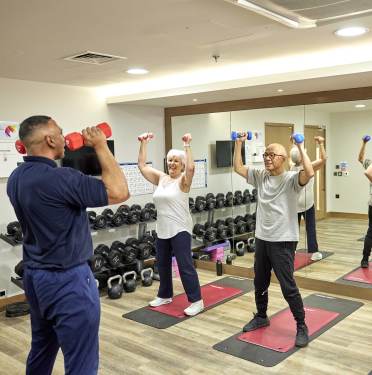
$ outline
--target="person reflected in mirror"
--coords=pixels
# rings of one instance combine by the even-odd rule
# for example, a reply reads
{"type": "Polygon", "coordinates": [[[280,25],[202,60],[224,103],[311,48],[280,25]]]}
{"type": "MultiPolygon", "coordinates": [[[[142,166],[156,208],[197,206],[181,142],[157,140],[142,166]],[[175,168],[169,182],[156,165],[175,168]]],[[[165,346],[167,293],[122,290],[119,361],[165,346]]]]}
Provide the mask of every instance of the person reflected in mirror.
{"type": "MultiPolygon", "coordinates": [[[[307,250],[311,255],[311,260],[317,261],[322,259],[322,254],[319,250],[317,241],[316,228],[316,222],[314,200],[314,178],[311,178],[304,188],[300,192],[298,196],[298,206],[297,210],[298,214],[298,225],[300,226],[302,216],[304,219],[306,228],[307,246],[307,250]]],[[[314,173],[322,168],[326,164],[327,157],[324,145],[325,139],[320,136],[316,136],[314,139],[319,148],[319,159],[312,162],[314,173]]],[[[293,146],[290,152],[290,157],[292,164],[290,168],[291,171],[298,171],[303,170],[302,159],[297,146],[293,146]]]]}
{"type": "Polygon", "coordinates": [[[188,133],[182,137],[184,150],[171,149],[168,153],[166,159],[168,174],[158,170],[147,164],[147,143],[153,139],[153,133],[145,133],[138,136],[140,146],[138,160],[138,166],[143,177],[156,186],[153,199],[157,209],[157,229],[156,256],[160,282],[157,298],[148,304],[152,307],[157,307],[172,302],[173,293],[172,274],[172,253],[176,258],[181,280],[190,305],[184,311],[185,315],[193,316],[204,310],[204,304],[202,298],[198,275],[193,264],[191,247],[192,233],[192,220],[189,209],[189,194],[192,183],[195,168],[191,150],[192,136],[188,133]]]}
{"type": "Polygon", "coordinates": [[[364,136],[362,140],[362,144],[358,156],[358,160],[362,165],[365,170],[364,174],[370,182],[370,196],[368,204],[369,204],[368,213],[368,228],[364,239],[364,243],[361,264],[361,268],[369,268],[369,258],[371,253],[372,243],[372,160],[368,158],[365,158],[365,152],[366,146],[370,139],[370,136],[364,136]]]}
{"type": "Polygon", "coordinates": [[[313,167],[304,149],[303,141],[296,144],[303,161],[303,169],[299,171],[285,171],[285,164],[287,157],[287,152],[283,145],[275,143],[267,146],[263,155],[263,159],[265,168],[255,168],[243,165],[241,154],[242,143],[247,139],[243,132],[243,136],[235,141],[234,158],[234,171],[244,178],[248,183],[257,189],[256,242],[254,269],[255,300],[257,311],[252,320],[243,327],[243,332],[252,331],[270,324],[267,314],[268,302],[268,290],[270,283],[272,268],[278,280],[284,297],[288,303],[297,325],[297,331],[295,343],[296,347],[305,347],[309,340],[307,327],[305,323],[305,313],[302,298],[294,278],[294,261],[296,245],[299,239],[299,231],[297,219],[297,204],[298,194],[314,175],[313,167]]]}

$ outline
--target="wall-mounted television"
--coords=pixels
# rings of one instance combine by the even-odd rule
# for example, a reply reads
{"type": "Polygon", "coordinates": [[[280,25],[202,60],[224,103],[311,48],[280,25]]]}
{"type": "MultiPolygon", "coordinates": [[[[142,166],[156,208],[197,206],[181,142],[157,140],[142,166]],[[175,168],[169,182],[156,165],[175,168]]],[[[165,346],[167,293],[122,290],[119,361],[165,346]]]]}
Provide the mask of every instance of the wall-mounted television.
{"type": "MultiPolygon", "coordinates": [[[[65,155],[61,162],[61,167],[70,167],[78,170],[87,175],[96,176],[101,176],[101,169],[95,150],[91,147],[85,146],[75,151],[71,151],[65,148],[65,155]]],[[[113,155],[115,155],[114,150],[114,140],[107,140],[108,147],[113,155]]]]}
{"type": "MultiPolygon", "coordinates": [[[[216,141],[216,160],[217,168],[228,167],[232,167],[233,163],[233,158],[235,141],[227,140],[226,141],[222,140],[224,141],[216,141]]],[[[245,163],[245,151],[244,142],[242,145],[242,159],[244,165],[245,163]]]]}

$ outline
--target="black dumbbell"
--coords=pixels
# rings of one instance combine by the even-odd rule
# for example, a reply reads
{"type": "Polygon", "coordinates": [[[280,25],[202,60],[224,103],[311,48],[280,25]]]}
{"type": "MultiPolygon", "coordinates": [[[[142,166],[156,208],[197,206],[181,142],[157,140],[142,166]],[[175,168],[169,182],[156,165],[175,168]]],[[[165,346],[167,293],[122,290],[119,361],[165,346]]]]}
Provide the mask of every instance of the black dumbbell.
{"type": "Polygon", "coordinates": [[[223,208],[225,205],[225,199],[224,194],[220,193],[216,195],[216,202],[215,204],[216,208],[223,208]]]}
{"type": "Polygon", "coordinates": [[[206,205],[206,201],[204,197],[200,196],[197,196],[195,199],[195,204],[194,204],[196,212],[201,212],[205,209],[206,205]]]}
{"type": "Polygon", "coordinates": [[[110,224],[115,227],[119,227],[123,225],[124,223],[124,218],[122,214],[118,212],[117,212],[112,216],[111,221],[111,223],[110,224]]]}
{"type": "Polygon", "coordinates": [[[153,248],[152,244],[151,244],[147,242],[141,242],[136,245],[134,245],[137,249],[137,259],[142,260],[148,259],[151,255],[153,248]]]}
{"type": "Polygon", "coordinates": [[[255,230],[255,222],[250,214],[246,214],[244,217],[244,221],[246,222],[246,230],[247,232],[251,232],[255,230]]]}
{"type": "Polygon", "coordinates": [[[236,233],[236,224],[234,222],[230,222],[226,225],[227,229],[227,233],[228,237],[234,237],[234,236],[236,233]]]}
{"type": "Polygon", "coordinates": [[[252,191],[251,198],[251,202],[256,202],[257,200],[257,193],[258,195],[257,189],[253,189],[252,191]]]}
{"type": "Polygon", "coordinates": [[[124,222],[127,224],[136,224],[139,220],[140,212],[139,214],[137,210],[131,210],[127,211],[123,211],[121,212],[124,219],[124,222]]]}
{"type": "Polygon", "coordinates": [[[92,211],[87,211],[88,219],[91,224],[94,224],[96,219],[96,212],[92,211]]]}
{"type": "Polygon", "coordinates": [[[195,203],[193,198],[191,197],[189,197],[189,208],[192,212],[195,208],[195,203]]]}
{"type": "Polygon", "coordinates": [[[137,204],[134,204],[130,207],[131,211],[135,211],[139,213],[140,213],[142,208],[141,207],[141,206],[137,204]]]}
{"type": "Polygon", "coordinates": [[[107,208],[103,210],[101,214],[102,215],[105,217],[107,222],[110,223],[112,218],[114,215],[114,213],[112,209],[108,208],[107,208]]]}
{"type": "Polygon", "coordinates": [[[245,189],[243,193],[243,203],[246,204],[251,202],[251,195],[249,189],[245,189]]]}
{"type": "Polygon", "coordinates": [[[243,196],[241,191],[239,190],[238,190],[234,192],[233,204],[236,205],[241,205],[243,202],[243,196]]]}
{"type": "Polygon", "coordinates": [[[150,215],[150,220],[156,220],[157,218],[157,211],[154,204],[152,203],[146,203],[145,208],[149,211],[150,215]]]}
{"type": "Polygon", "coordinates": [[[93,223],[93,229],[97,230],[106,228],[107,224],[107,220],[105,216],[101,215],[96,215],[96,216],[93,223]]]}
{"type": "Polygon", "coordinates": [[[21,243],[23,239],[23,235],[20,223],[17,221],[12,221],[14,222],[10,222],[7,226],[7,231],[8,235],[13,237],[15,242],[20,243],[21,243]]]}
{"type": "Polygon", "coordinates": [[[130,211],[130,207],[127,205],[120,205],[117,210],[117,212],[123,215],[126,213],[128,213],[130,211]]]}
{"type": "Polygon", "coordinates": [[[207,193],[205,197],[206,201],[207,200],[211,198],[215,199],[215,197],[213,193],[207,193]]]}
{"type": "Polygon", "coordinates": [[[234,197],[232,192],[228,192],[225,197],[225,206],[228,207],[232,207],[233,205],[234,197]]]}
{"type": "Polygon", "coordinates": [[[246,225],[245,221],[241,220],[239,220],[235,225],[236,234],[242,234],[246,232],[246,225]]]}
{"type": "Polygon", "coordinates": [[[20,277],[22,278],[24,273],[24,264],[22,259],[21,261],[20,261],[15,265],[14,270],[15,274],[20,277]]]}
{"type": "Polygon", "coordinates": [[[216,238],[216,230],[214,227],[210,227],[207,229],[206,230],[202,224],[195,224],[193,230],[193,232],[195,235],[203,237],[204,240],[210,242],[214,241],[216,238]]]}
{"type": "Polygon", "coordinates": [[[142,210],[141,208],[140,215],[140,221],[145,222],[149,221],[151,219],[151,215],[149,210],[147,208],[143,208],[142,210]]]}
{"type": "Polygon", "coordinates": [[[214,225],[216,229],[217,233],[216,232],[216,237],[220,239],[224,239],[228,238],[228,229],[223,220],[217,220],[215,224],[214,225]]]}
{"type": "MultiPolygon", "coordinates": [[[[210,198],[206,199],[205,210],[209,211],[214,209],[216,205],[216,201],[214,197],[208,197],[210,198]]],[[[209,194],[211,194],[210,192],[209,194]]]]}

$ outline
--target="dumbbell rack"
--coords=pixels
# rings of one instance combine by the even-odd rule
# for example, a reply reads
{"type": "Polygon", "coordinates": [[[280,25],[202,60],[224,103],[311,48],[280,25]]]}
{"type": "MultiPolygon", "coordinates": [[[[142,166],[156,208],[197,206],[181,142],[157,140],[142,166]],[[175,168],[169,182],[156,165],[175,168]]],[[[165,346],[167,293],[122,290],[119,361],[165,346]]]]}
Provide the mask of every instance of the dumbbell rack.
{"type": "Polygon", "coordinates": [[[0,239],[4,240],[6,242],[12,246],[22,245],[22,241],[20,242],[15,240],[13,236],[1,233],[0,235],[0,239]]]}

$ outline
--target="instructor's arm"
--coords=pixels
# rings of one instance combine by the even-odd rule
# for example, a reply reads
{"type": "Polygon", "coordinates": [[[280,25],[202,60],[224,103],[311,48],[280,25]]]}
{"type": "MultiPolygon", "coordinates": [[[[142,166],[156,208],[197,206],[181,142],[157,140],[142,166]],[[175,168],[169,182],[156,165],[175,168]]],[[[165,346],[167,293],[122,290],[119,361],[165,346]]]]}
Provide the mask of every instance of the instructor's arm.
{"type": "Polygon", "coordinates": [[[86,145],[94,148],[98,158],[102,171],[102,181],[105,186],[107,192],[109,204],[113,204],[120,203],[127,200],[130,196],[126,179],[123,172],[119,166],[107,145],[106,137],[100,129],[96,127],[90,127],[92,128],[87,128],[82,132],[84,139],[86,145]]]}

